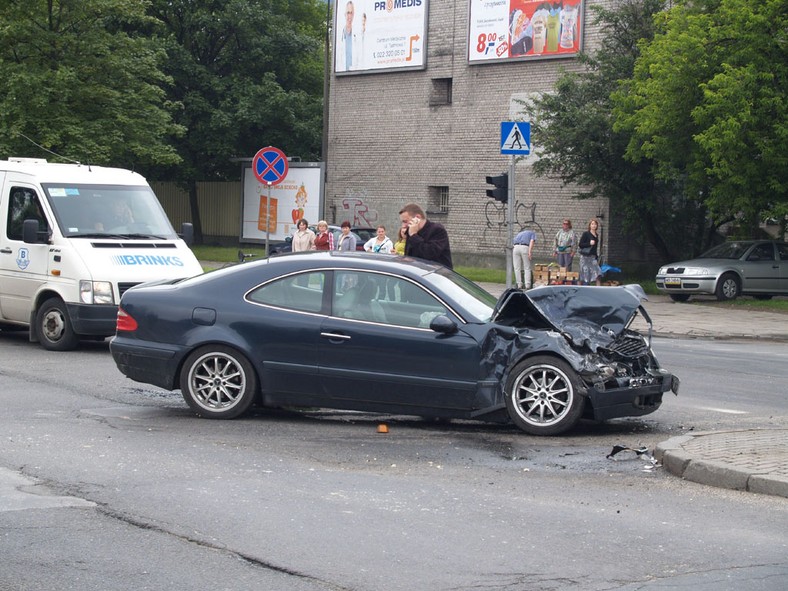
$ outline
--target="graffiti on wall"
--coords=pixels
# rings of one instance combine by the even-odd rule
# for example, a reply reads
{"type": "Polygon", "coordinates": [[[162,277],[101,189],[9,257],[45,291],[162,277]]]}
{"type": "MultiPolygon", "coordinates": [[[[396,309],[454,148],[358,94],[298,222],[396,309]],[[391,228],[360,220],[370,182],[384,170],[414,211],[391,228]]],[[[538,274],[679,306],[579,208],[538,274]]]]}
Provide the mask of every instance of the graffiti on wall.
{"type": "MultiPolygon", "coordinates": [[[[508,205],[492,200],[485,203],[485,218],[486,224],[483,241],[490,245],[505,243],[508,230],[506,215],[508,205]]],[[[547,245],[547,237],[544,230],[536,218],[537,202],[528,205],[518,202],[514,209],[514,232],[517,233],[525,229],[531,229],[541,237],[541,244],[547,245]]]]}
{"type": "Polygon", "coordinates": [[[350,221],[353,226],[366,227],[375,227],[379,218],[377,210],[370,208],[366,201],[367,195],[366,189],[359,191],[354,191],[351,189],[347,189],[344,197],[341,202],[343,210],[347,212],[344,216],[340,216],[344,220],[350,221]]]}

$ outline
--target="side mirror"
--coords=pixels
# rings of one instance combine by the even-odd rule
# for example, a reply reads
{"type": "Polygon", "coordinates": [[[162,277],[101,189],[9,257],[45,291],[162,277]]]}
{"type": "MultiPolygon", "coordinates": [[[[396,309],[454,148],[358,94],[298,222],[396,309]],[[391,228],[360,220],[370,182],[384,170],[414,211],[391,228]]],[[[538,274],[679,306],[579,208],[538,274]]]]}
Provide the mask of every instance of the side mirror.
{"type": "Polygon", "coordinates": [[[430,324],[430,329],[441,334],[451,335],[457,332],[458,328],[455,322],[445,315],[439,315],[432,320],[430,324]]]}
{"type": "Polygon", "coordinates": [[[42,241],[39,237],[39,221],[36,219],[26,219],[23,221],[22,232],[22,238],[25,243],[32,244],[41,243],[42,241]]]}
{"type": "Polygon", "coordinates": [[[192,223],[183,223],[182,226],[181,236],[187,246],[191,246],[194,241],[194,231],[192,223]]]}

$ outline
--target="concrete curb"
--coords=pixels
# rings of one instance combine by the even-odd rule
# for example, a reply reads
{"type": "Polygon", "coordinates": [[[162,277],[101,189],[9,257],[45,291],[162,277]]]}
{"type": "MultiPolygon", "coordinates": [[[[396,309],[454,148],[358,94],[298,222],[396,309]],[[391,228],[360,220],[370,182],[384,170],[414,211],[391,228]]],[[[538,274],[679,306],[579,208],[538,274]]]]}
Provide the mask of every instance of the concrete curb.
{"type": "Polygon", "coordinates": [[[768,429],[760,430],[750,429],[718,432],[703,432],[672,438],[657,445],[654,454],[668,472],[690,481],[715,487],[746,491],[788,498],[788,475],[784,475],[785,469],[786,441],[781,445],[773,445],[774,434],[788,440],[788,431],[777,429],[768,429]],[[730,441],[738,436],[747,439],[749,445],[758,447],[760,454],[766,455],[774,454],[775,459],[768,467],[755,460],[751,462],[744,461],[736,465],[725,459],[719,459],[715,456],[735,455],[744,456],[738,447],[739,443],[730,441]]]}

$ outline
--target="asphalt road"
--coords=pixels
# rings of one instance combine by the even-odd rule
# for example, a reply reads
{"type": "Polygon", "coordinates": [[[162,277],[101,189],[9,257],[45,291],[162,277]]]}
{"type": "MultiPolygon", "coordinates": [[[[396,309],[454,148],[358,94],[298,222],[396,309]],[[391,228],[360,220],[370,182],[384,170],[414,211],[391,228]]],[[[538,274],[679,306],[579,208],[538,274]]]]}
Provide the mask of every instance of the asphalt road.
{"type": "Polygon", "coordinates": [[[707,487],[678,479],[625,453],[618,462],[605,458],[614,444],[650,446],[686,430],[722,427],[733,424],[788,425],[788,369],[784,344],[716,342],[656,339],[659,360],[682,378],[682,392],[652,416],[582,425],[567,437],[531,438],[511,427],[469,422],[433,423],[417,419],[342,412],[259,412],[234,422],[195,419],[177,394],[126,381],[115,369],[105,344],[88,344],[80,351],[52,355],[17,335],[0,334],[0,428],[4,436],[0,456],[0,590],[55,589],[284,589],[288,590],[467,589],[505,590],[698,589],[784,589],[788,584],[788,506],[784,499],[707,487]],[[379,435],[376,427],[385,421],[390,432],[379,435]]]}

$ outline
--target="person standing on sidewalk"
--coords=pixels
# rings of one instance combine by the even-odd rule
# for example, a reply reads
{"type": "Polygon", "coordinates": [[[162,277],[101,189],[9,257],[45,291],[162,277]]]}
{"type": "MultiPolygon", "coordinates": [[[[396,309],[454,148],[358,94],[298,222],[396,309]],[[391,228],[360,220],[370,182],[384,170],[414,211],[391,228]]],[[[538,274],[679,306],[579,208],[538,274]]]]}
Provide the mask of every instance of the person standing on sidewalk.
{"type": "Polygon", "coordinates": [[[556,233],[554,241],[554,254],[557,258],[558,267],[565,267],[567,271],[571,272],[572,263],[576,246],[576,236],[572,228],[571,220],[565,218],[562,222],[562,228],[556,233]]]}
{"type": "Polygon", "coordinates": [[[536,234],[531,230],[526,229],[521,231],[514,237],[513,246],[513,264],[517,289],[530,289],[532,285],[532,274],[531,270],[532,252],[536,239],[536,234]]]}
{"type": "Polygon", "coordinates": [[[448,233],[442,225],[428,220],[422,208],[417,203],[408,203],[399,212],[402,227],[406,234],[405,255],[432,261],[439,263],[449,268],[453,268],[448,233]]]}
{"type": "Polygon", "coordinates": [[[308,221],[305,219],[299,219],[297,226],[297,230],[293,237],[291,245],[292,249],[292,252],[297,252],[315,250],[315,234],[308,226],[308,221]]]}

